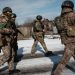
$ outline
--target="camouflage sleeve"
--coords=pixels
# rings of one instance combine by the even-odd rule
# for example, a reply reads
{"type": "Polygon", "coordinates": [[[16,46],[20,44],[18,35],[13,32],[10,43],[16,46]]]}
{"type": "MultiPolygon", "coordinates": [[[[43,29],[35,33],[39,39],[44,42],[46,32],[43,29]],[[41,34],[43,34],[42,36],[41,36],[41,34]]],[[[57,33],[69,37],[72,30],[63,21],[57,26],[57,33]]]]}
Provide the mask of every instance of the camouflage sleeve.
{"type": "Polygon", "coordinates": [[[35,34],[34,36],[35,28],[35,21],[36,23],[35,19],[32,23],[31,35],[34,40],[35,38],[35,34]]]}
{"type": "Polygon", "coordinates": [[[73,12],[69,14],[69,17],[68,17],[69,18],[69,21],[72,25],[75,25],[75,12],[73,12]],[[70,18],[69,17],[70,17],[70,18]]]}
{"type": "Polygon", "coordinates": [[[32,24],[32,32],[35,32],[36,30],[35,26],[36,20],[34,20],[32,24]]]}
{"type": "Polygon", "coordinates": [[[57,16],[54,20],[54,24],[56,27],[59,34],[61,31],[59,18],[57,16]]]}
{"type": "Polygon", "coordinates": [[[36,39],[33,28],[32,26],[31,35],[33,39],[36,39]]]}

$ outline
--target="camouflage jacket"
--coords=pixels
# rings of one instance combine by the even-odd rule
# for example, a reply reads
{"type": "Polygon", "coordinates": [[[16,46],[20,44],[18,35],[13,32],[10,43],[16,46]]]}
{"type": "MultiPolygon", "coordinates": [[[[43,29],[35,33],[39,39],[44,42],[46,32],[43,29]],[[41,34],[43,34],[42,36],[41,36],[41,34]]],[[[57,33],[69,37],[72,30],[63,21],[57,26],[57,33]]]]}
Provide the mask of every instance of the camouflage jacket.
{"type": "Polygon", "coordinates": [[[1,14],[0,17],[0,39],[1,43],[0,41],[0,46],[7,44],[7,42],[10,42],[11,40],[12,29],[11,26],[11,22],[6,16],[1,14]]]}
{"type": "Polygon", "coordinates": [[[74,29],[75,25],[75,13],[73,12],[69,12],[65,14],[60,16],[60,17],[55,18],[55,24],[61,37],[62,43],[64,44],[71,43],[75,43],[75,36],[69,36],[67,33],[68,27],[70,30],[71,27],[69,26],[73,26],[74,29]]]}
{"type": "Polygon", "coordinates": [[[36,32],[42,32],[44,28],[44,26],[41,21],[39,21],[37,20],[33,22],[33,31],[36,32]]]}

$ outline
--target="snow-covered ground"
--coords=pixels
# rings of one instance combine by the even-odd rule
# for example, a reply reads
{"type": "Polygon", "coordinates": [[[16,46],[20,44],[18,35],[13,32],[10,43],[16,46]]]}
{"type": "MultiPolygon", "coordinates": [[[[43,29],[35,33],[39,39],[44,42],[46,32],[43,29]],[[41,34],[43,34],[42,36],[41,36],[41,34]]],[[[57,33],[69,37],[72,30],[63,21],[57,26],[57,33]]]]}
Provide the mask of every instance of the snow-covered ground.
{"type": "MultiPolygon", "coordinates": [[[[59,51],[64,49],[64,45],[61,44],[61,40],[59,38],[57,39],[53,39],[45,38],[45,42],[47,47],[50,52],[50,50],[53,51],[59,51]]],[[[33,43],[33,39],[28,39],[30,40],[22,40],[18,41],[18,47],[19,45],[18,54],[22,54],[29,53],[31,52],[31,48],[33,43]]],[[[40,53],[42,49],[44,51],[40,43],[38,43],[38,45],[36,49],[37,49],[37,53],[40,53]]]]}
{"type": "MultiPolygon", "coordinates": [[[[46,71],[44,72],[48,71],[49,72],[50,71],[51,73],[50,69],[52,69],[53,65],[54,64],[58,63],[61,57],[62,56],[59,56],[55,55],[57,56],[45,57],[34,58],[30,59],[32,58],[28,59],[23,59],[16,64],[15,62],[16,68],[23,70],[24,70],[24,72],[30,73],[35,71],[36,72],[38,73],[40,71],[46,71]]],[[[59,51],[63,51],[64,49],[64,45],[61,44],[61,42],[60,38],[52,39],[50,39],[50,36],[48,36],[45,38],[45,42],[47,47],[49,51],[58,52],[59,51]]],[[[19,40],[18,43],[19,48],[18,51],[18,55],[23,55],[32,53],[31,52],[31,48],[34,40],[31,38],[27,40],[19,40]]],[[[44,50],[40,44],[39,42],[38,45],[36,49],[37,49],[36,55],[37,54],[45,54],[43,53],[44,51],[44,50]]],[[[4,67],[5,66],[7,66],[7,63],[4,64],[4,65],[0,67],[0,69],[4,67]]],[[[71,63],[73,61],[73,57],[70,61],[71,63]]],[[[42,75],[44,74],[40,74],[38,75],[42,75]]],[[[1,55],[2,53],[3,52],[0,53],[1,55]]],[[[49,75],[49,74],[50,73],[46,74],[49,75]]]]}

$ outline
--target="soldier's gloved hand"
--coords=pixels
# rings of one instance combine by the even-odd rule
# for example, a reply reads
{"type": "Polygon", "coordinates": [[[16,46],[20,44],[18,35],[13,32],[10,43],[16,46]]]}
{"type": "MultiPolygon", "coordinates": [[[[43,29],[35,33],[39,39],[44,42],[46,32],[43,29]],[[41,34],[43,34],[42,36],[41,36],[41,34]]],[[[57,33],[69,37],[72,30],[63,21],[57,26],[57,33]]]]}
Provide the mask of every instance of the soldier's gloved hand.
{"type": "Polygon", "coordinates": [[[11,34],[12,32],[12,30],[7,28],[3,28],[5,29],[2,29],[2,34],[11,34]]]}

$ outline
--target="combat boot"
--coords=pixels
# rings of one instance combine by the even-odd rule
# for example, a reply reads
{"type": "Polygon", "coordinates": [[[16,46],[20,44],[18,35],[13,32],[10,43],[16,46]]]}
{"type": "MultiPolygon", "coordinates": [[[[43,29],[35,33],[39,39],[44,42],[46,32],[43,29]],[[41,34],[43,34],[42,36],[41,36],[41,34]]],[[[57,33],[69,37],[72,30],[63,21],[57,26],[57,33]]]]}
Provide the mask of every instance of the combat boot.
{"type": "Polygon", "coordinates": [[[14,61],[15,63],[20,61],[19,57],[17,55],[14,59],[14,61]]]}
{"type": "Polygon", "coordinates": [[[47,56],[53,56],[55,54],[51,51],[47,51],[45,54],[45,56],[49,57],[47,56]]]}
{"type": "Polygon", "coordinates": [[[15,70],[9,70],[9,75],[12,74],[19,73],[21,71],[17,69],[13,69],[15,70]]]}
{"type": "Polygon", "coordinates": [[[31,55],[32,57],[35,56],[36,50],[35,48],[31,50],[31,55]]]}

